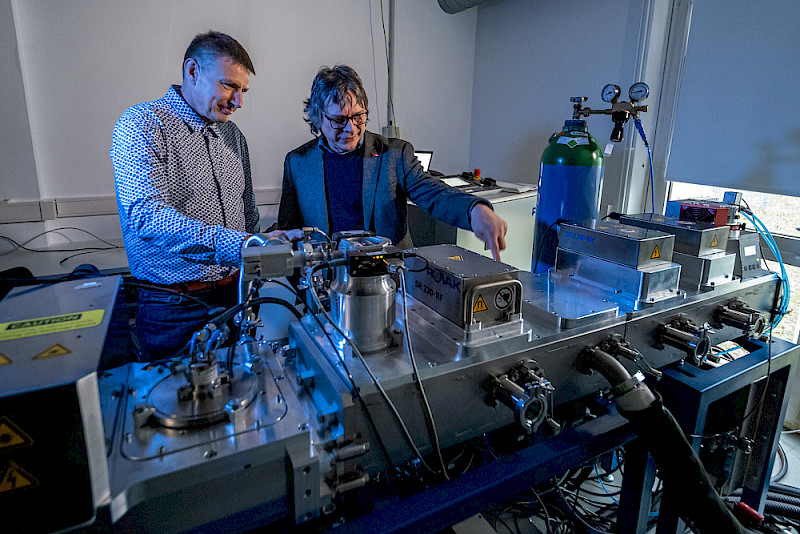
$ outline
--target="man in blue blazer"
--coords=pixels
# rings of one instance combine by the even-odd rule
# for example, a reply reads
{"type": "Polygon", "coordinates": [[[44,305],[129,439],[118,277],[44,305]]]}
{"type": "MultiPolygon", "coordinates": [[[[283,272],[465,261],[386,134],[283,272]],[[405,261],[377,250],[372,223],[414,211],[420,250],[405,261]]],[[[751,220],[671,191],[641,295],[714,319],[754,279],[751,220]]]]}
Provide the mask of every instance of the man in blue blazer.
{"type": "Polygon", "coordinates": [[[333,68],[323,67],[313,81],[310,97],[305,101],[305,118],[316,138],[290,152],[285,158],[282,191],[278,220],[278,229],[293,229],[305,226],[317,227],[328,233],[345,230],[367,230],[390,239],[403,249],[412,246],[407,226],[407,199],[411,200],[419,207],[442,221],[461,228],[472,230],[486,245],[497,261],[505,247],[506,222],[495,214],[489,202],[473,195],[457,191],[424,172],[411,144],[399,139],[389,139],[365,130],[368,114],[368,99],[360,78],[351,67],[340,65],[333,68]]]}

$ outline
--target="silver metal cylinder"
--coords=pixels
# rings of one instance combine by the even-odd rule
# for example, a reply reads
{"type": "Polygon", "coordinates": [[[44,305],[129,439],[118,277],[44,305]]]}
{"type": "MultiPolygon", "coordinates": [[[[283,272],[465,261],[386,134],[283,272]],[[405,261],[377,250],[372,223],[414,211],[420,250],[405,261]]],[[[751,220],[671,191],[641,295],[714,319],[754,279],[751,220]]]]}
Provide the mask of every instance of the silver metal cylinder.
{"type": "Polygon", "coordinates": [[[686,352],[688,356],[692,358],[692,363],[698,366],[705,362],[711,347],[706,329],[687,330],[683,330],[675,326],[667,325],[662,325],[663,330],[661,336],[662,342],[682,350],[686,352]]]}
{"type": "Polygon", "coordinates": [[[374,352],[389,347],[391,343],[391,335],[395,318],[396,285],[388,274],[362,277],[350,276],[346,266],[338,267],[335,279],[331,286],[331,310],[333,320],[362,353],[374,352]]]}

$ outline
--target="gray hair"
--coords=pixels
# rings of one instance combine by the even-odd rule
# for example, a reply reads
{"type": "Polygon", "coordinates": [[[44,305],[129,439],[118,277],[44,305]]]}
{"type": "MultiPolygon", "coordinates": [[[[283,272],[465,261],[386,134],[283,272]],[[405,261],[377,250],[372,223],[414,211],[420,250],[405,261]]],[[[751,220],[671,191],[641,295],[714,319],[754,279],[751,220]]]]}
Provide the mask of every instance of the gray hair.
{"type": "Polygon", "coordinates": [[[337,65],[332,68],[324,66],[319,70],[312,84],[310,97],[304,101],[305,122],[309,123],[312,134],[319,136],[323,110],[327,103],[332,101],[344,107],[347,97],[351,92],[355,98],[355,102],[368,111],[368,97],[359,76],[351,67],[344,65],[337,65]]]}

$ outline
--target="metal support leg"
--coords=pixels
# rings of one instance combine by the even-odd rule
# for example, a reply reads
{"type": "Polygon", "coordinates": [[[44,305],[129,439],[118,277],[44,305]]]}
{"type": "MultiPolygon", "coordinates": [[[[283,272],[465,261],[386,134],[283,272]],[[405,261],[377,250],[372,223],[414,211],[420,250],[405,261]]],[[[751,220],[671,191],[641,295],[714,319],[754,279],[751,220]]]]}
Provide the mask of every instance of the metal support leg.
{"type": "MultiPolygon", "coordinates": [[[[745,433],[754,440],[753,451],[745,466],[743,500],[757,511],[763,511],[769,484],[769,477],[777,449],[780,427],[784,418],[788,399],[786,392],[796,369],[800,347],[779,339],[774,339],[772,343],[739,339],[738,343],[749,350],[750,354],[715,369],[703,370],[686,365],[667,369],[658,389],[663,395],[665,404],[673,413],[696,450],[700,448],[701,439],[706,425],[706,415],[711,404],[734,392],[746,388],[757,388],[749,397],[755,401],[747,408],[748,420],[743,422],[745,433]],[[760,410],[762,400],[768,409],[760,410]]],[[[657,534],[672,534],[681,530],[684,524],[678,517],[678,505],[681,488],[665,486],[657,534]]]]}
{"type": "Polygon", "coordinates": [[[617,533],[622,534],[638,534],[646,532],[651,504],[651,490],[654,484],[656,468],[654,461],[641,441],[636,439],[625,446],[625,472],[622,482],[622,492],[620,496],[620,505],[617,515],[617,533]]]}

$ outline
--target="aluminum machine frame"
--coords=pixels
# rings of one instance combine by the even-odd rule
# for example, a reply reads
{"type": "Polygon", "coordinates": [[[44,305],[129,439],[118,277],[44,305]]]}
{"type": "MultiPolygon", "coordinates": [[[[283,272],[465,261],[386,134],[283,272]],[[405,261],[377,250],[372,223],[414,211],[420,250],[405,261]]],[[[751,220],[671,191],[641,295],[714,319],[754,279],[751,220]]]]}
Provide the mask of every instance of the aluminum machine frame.
{"type": "MultiPolygon", "coordinates": [[[[635,436],[614,408],[608,382],[583,363],[587,351],[602,351],[618,359],[636,378],[658,389],[680,374],[724,373],[735,366],[716,361],[710,347],[737,339],[753,360],[787,370],[770,383],[787,383],[797,362],[797,346],[782,342],[771,345],[765,335],[780,285],[776,275],[766,270],[745,279],[723,273],[711,283],[689,283],[672,260],[675,234],[623,224],[602,223],[593,225],[561,225],[556,266],[544,276],[521,271],[451,244],[401,251],[380,237],[351,233],[315,241],[317,229],[306,229],[304,239],[295,246],[254,238],[244,246],[239,306],[194,335],[188,356],[155,363],[131,363],[92,374],[103,351],[83,354],[86,380],[98,384],[92,402],[80,406],[96,431],[87,435],[88,449],[107,453],[97,488],[88,501],[93,513],[79,524],[106,523],[109,529],[124,531],[245,531],[264,525],[286,530],[306,523],[356,531],[444,528],[511,494],[631,441],[635,436]],[[457,476],[415,497],[342,524],[341,506],[352,496],[362,497],[391,467],[411,462],[442,475],[441,450],[502,429],[533,440],[519,455],[457,476]],[[562,407],[602,405],[608,414],[579,420],[558,415],[562,407]],[[229,319],[237,322],[243,335],[229,347],[222,347],[229,319]],[[284,276],[299,282],[300,298],[286,288],[284,276]],[[289,310],[303,300],[305,313],[289,310]],[[264,339],[259,331],[279,332],[264,339]]],[[[626,532],[643,532],[647,503],[630,498],[647,486],[647,474],[639,476],[632,460],[626,475],[626,532]]],[[[0,366],[0,408],[24,393],[47,389],[47,383],[13,389],[8,367],[0,366]]],[[[739,475],[754,487],[753,507],[763,506],[764,471],[744,466],[739,475]]],[[[770,438],[759,442],[760,459],[773,465],[777,419],[772,420],[770,438]]],[[[0,302],[3,317],[37,318],[36,306],[11,308],[0,302]]],[[[20,354],[23,341],[0,338],[0,354],[20,354]]],[[[782,390],[769,400],[771,410],[782,414],[786,404],[782,390]]],[[[763,383],[768,367],[761,365],[748,376],[749,383],[763,383]]],[[[99,348],[108,332],[91,331],[99,348]]],[[[23,507],[27,501],[22,493],[12,493],[23,507]]],[[[683,407],[684,393],[670,400],[683,407]]],[[[12,292],[14,303],[28,301],[12,292]]]]}

